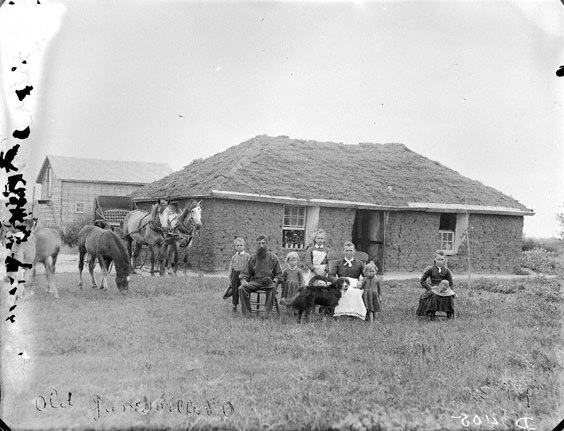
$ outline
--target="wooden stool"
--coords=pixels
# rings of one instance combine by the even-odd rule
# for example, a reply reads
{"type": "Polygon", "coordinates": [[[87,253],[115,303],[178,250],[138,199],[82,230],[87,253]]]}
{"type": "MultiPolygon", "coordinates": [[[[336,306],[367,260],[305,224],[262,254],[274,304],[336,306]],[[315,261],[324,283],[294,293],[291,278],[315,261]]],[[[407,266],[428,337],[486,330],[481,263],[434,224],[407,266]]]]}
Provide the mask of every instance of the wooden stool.
{"type": "MultiPolygon", "coordinates": [[[[266,312],[266,300],[267,296],[271,289],[259,289],[253,292],[250,292],[250,296],[251,314],[255,314],[262,313],[266,312]],[[253,294],[257,295],[253,298],[253,294]]],[[[280,314],[280,310],[276,294],[273,299],[273,307],[276,311],[279,316],[280,314]]]]}

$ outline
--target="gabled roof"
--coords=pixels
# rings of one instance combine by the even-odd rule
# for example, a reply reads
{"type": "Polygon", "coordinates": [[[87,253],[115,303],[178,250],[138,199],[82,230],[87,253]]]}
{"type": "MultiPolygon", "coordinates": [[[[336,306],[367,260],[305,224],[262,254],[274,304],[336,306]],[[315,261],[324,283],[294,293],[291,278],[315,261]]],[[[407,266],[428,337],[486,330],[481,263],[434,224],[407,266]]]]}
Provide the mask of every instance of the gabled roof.
{"type": "Polygon", "coordinates": [[[130,195],[137,200],[161,197],[173,198],[214,196],[238,199],[261,200],[260,196],[277,197],[322,202],[333,207],[335,202],[359,203],[358,207],[380,207],[414,209],[426,209],[416,203],[429,203],[437,208],[428,210],[435,211],[446,204],[451,211],[463,207],[484,207],[504,209],[503,213],[533,213],[515,199],[477,181],[464,177],[457,172],[412,151],[402,144],[369,144],[347,145],[340,143],[310,141],[291,139],[286,136],[272,137],[262,135],[249,140],[206,159],[194,161],[183,169],[139,189],[130,195]]]}
{"type": "Polygon", "coordinates": [[[41,183],[46,173],[47,167],[50,166],[56,178],[62,180],[93,182],[117,183],[147,184],[159,179],[171,173],[172,169],[168,164],[163,163],[124,161],[93,159],[47,155],[37,177],[36,183],[41,183]]]}

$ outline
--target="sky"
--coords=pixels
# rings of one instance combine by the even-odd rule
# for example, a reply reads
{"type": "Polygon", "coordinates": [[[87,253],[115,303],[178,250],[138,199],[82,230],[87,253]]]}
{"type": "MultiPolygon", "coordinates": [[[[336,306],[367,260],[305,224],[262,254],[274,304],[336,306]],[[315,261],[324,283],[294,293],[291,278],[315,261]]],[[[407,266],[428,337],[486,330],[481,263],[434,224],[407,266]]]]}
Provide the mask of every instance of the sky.
{"type": "Polygon", "coordinates": [[[517,199],[537,214],[525,218],[524,234],[531,237],[551,237],[559,231],[555,216],[564,200],[563,149],[564,79],[554,73],[564,62],[564,7],[559,1],[434,1],[200,2],[156,0],[84,0],[78,1],[41,0],[40,8],[30,0],[23,19],[4,4],[0,9],[0,29],[9,29],[12,22],[24,23],[34,41],[26,43],[16,29],[0,31],[3,101],[0,113],[0,134],[4,147],[15,144],[10,132],[31,123],[31,136],[21,144],[20,164],[32,184],[47,154],[108,159],[165,162],[177,171],[197,158],[206,158],[260,134],[352,144],[399,142],[416,152],[517,199]],[[13,89],[29,82],[34,88],[25,102],[14,101],[13,89]]]}

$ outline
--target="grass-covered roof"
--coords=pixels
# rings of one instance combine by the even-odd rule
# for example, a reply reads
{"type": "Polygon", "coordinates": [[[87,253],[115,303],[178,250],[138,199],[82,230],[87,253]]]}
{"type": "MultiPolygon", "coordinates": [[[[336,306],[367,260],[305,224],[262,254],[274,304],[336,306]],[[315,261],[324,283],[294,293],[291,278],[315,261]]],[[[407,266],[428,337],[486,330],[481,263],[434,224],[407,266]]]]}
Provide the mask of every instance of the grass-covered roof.
{"type": "Polygon", "coordinates": [[[412,151],[402,144],[367,144],[349,145],[338,143],[310,141],[289,138],[285,136],[272,137],[261,135],[205,159],[196,160],[184,168],[135,191],[131,196],[135,198],[150,198],[165,197],[174,198],[211,195],[214,190],[308,199],[322,199],[370,203],[379,205],[404,206],[411,202],[422,202],[442,204],[461,204],[504,207],[522,210],[528,209],[514,199],[490,187],[461,175],[457,172],[412,151]]]}

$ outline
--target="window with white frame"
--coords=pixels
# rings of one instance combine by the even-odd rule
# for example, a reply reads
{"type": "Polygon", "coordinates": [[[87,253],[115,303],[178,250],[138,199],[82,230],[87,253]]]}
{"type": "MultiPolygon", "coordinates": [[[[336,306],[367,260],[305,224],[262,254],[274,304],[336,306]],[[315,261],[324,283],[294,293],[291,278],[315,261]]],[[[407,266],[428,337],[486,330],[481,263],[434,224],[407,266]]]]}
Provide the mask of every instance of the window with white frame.
{"type": "Polygon", "coordinates": [[[284,248],[291,249],[305,249],[306,208],[302,206],[284,206],[284,213],[282,231],[282,244],[284,248]]]}
{"type": "Polygon", "coordinates": [[[438,237],[438,249],[445,251],[455,251],[455,236],[457,215],[454,213],[440,213],[440,219],[438,237]]]}
{"type": "Polygon", "coordinates": [[[84,203],[82,202],[75,202],[75,213],[84,213],[84,203]]]}

